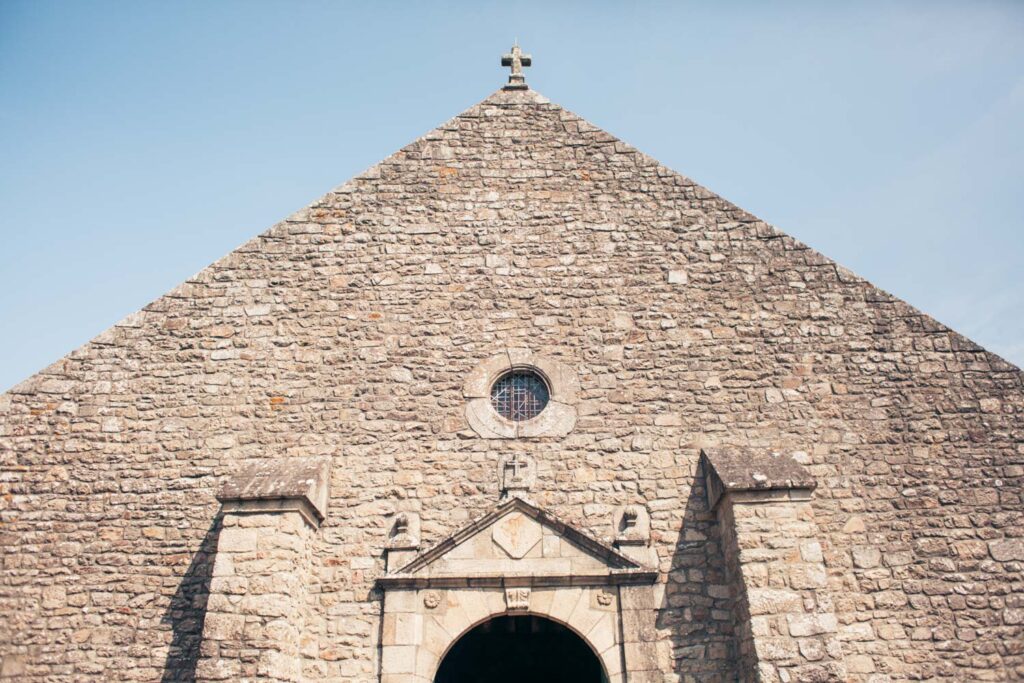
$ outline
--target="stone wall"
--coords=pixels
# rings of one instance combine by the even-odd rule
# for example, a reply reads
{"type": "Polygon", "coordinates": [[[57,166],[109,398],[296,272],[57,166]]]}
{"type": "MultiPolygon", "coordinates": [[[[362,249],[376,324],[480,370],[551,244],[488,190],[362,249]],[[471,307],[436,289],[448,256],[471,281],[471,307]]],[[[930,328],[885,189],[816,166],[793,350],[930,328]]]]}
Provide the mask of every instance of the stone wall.
{"type": "Polygon", "coordinates": [[[319,655],[314,639],[307,637],[304,631],[312,528],[296,510],[275,514],[226,514],[223,519],[204,622],[200,661],[196,677],[203,681],[236,681],[242,679],[289,682],[302,680],[302,648],[314,646],[311,656],[319,655]]]}
{"type": "Polygon", "coordinates": [[[389,514],[418,512],[427,546],[497,500],[496,461],[517,451],[537,462],[536,503],[600,537],[611,539],[613,510],[623,505],[646,504],[663,583],[655,631],[668,653],[660,663],[668,680],[733,681],[737,674],[733,608],[719,530],[697,469],[699,448],[720,443],[796,454],[820,483],[812,504],[850,681],[1007,680],[1024,677],[1022,478],[1024,474],[1023,376],[1018,370],[741,210],[530,91],[496,94],[260,236],[0,398],[0,672],[20,680],[191,680],[195,673],[216,548],[217,485],[242,459],[332,458],[330,515],[312,540],[303,675],[309,680],[376,680],[381,607],[374,581],[383,573],[389,514]],[[474,366],[512,346],[531,349],[575,369],[580,381],[575,428],[565,437],[483,440],[466,425],[463,384],[474,366]]]}
{"type": "Polygon", "coordinates": [[[722,503],[719,513],[724,539],[725,556],[738,597],[736,606],[738,679],[745,682],[775,683],[781,680],[812,681],[844,681],[847,675],[832,598],[828,590],[822,550],[809,496],[793,499],[790,492],[747,492],[728,496],[722,503]]]}

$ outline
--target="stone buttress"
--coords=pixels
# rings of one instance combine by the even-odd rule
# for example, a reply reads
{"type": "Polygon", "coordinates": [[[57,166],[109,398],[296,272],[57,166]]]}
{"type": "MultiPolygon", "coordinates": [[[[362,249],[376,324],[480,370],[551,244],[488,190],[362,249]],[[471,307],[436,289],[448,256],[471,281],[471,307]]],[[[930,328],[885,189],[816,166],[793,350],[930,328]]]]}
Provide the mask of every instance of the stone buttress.
{"type": "Polygon", "coordinates": [[[327,512],[329,469],[328,460],[291,458],[255,462],[227,479],[218,496],[222,504],[221,524],[202,635],[201,656],[197,669],[197,681],[218,681],[248,678],[285,683],[302,680],[301,652],[313,537],[327,512]]]}

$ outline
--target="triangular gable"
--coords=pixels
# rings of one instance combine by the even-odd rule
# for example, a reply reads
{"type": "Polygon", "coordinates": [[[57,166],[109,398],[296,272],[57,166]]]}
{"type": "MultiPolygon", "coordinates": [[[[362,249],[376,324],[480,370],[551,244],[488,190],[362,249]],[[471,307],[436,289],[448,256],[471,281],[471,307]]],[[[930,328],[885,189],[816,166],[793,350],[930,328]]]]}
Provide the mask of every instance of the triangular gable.
{"type": "Polygon", "coordinates": [[[597,575],[646,570],[639,563],[545,511],[520,498],[511,498],[460,529],[397,570],[392,576],[415,577],[449,577],[480,578],[500,576],[562,576],[597,575]]]}
{"type": "MultiPolygon", "coordinates": [[[[11,388],[1,396],[17,394],[70,395],[87,392],[92,382],[76,383],[77,377],[69,371],[69,363],[91,358],[95,347],[132,346],[148,335],[173,333],[177,330],[215,329],[218,335],[235,334],[236,330],[219,320],[203,320],[207,325],[196,327],[193,312],[181,309],[198,294],[212,298],[205,288],[215,283],[231,283],[231,278],[222,274],[233,272],[247,255],[280,249],[279,240],[293,240],[295,235],[334,235],[340,218],[334,214],[329,222],[322,222],[325,211],[337,213],[338,199],[377,192],[382,176],[397,169],[420,165],[431,174],[444,173],[449,167],[439,165],[451,151],[432,150],[464,122],[483,119],[498,121],[501,117],[484,114],[491,108],[510,110],[517,106],[537,107],[553,112],[574,129],[574,139],[595,138],[616,147],[617,153],[631,156],[638,165],[657,167],[658,177],[673,178],[677,185],[701,196],[705,203],[718,202],[731,214],[744,217],[742,221],[728,223],[729,229],[747,228],[752,238],[761,240],[781,238],[789,251],[807,252],[803,258],[819,265],[834,264],[839,280],[846,282],[860,282],[872,290],[866,300],[875,305],[889,303],[908,304],[874,286],[778,229],[765,223],[685,176],[662,165],[658,161],[533,90],[511,91],[500,89],[478,103],[433,129],[250,240],[138,311],[132,313],[87,343],[11,388]]],[[[921,324],[932,332],[948,332],[964,350],[985,352],[998,370],[1020,372],[1018,368],[910,306],[909,313],[921,317],[921,324]]],[[[394,232],[416,237],[443,232],[446,225],[391,221],[385,225],[372,225],[376,233],[394,232]]],[[[265,286],[248,288],[257,300],[238,302],[244,310],[275,311],[268,299],[276,299],[281,294],[265,286]]],[[[613,226],[603,223],[594,230],[610,230],[613,226]]],[[[0,416],[9,408],[0,400],[0,416]]],[[[474,158],[479,158],[481,152],[474,150],[474,158]]]]}

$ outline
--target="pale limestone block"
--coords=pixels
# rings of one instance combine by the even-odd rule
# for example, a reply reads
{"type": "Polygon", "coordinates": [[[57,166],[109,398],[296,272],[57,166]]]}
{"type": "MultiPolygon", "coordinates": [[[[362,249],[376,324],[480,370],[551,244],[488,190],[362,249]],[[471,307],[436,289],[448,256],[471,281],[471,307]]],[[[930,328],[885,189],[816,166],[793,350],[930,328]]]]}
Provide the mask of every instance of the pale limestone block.
{"type": "Polygon", "coordinates": [[[581,594],[580,599],[566,621],[575,630],[580,633],[589,633],[599,620],[608,614],[607,610],[596,609],[591,606],[595,598],[596,589],[584,589],[581,594]]]}
{"type": "Polygon", "coordinates": [[[610,613],[601,613],[601,617],[586,634],[586,640],[595,651],[602,652],[615,646],[619,641],[618,636],[617,621],[614,615],[610,613]]]}
{"type": "Polygon", "coordinates": [[[865,674],[875,672],[875,665],[871,656],[867,655],[847,655],[844,660],[847,669],[850,673],[859,674],[865,674]]]}
{"type": "MultiPolygon", "coordinates": [[[[598,656],[604,666],[605,670],[609,677],[610,681],[621,680],[623,671],[620,650],[616,643],[606,647],[602,650],[594,650],[599,653],[598,656]]],[[[594,649],[593,642],[588,642],[593,650],[594,649]]]]}
{"type": "Polygon", "coordinates": [[[820,563],[824,561],[821,545],[819,541],[815,540],[807,541],[800,544],[800,550],[802,559],[806,562],[815,563],[820,563]]]}
{"type": "Polygon", "coordinates": [[[582,589],[573,587],[565,587],[553,591],[554,595],[549,610],[546,614],[555,619],[564,623],[566,622],[578,603],[584,598],[582,589]]]}
{"type": "Polygon", "coordinates": [[[245,626],[245,616],[241,615],[214,612],[206,615],[203,626],[203,637],[215,640],[234,640],[241,637],[245,626]]]}
{"type": "Polygon", "coordinates": [[[67,595],[66,590],[63,586],[58,585],[46,586],[42,591],[42,599],[41,603],[43,608],[48,609],[60,608],[66,606],[67,595]]]}
{"type": "Polygon", "coordinates": [[[263,650],[260,655],[258,670],[260,677],[270,680],[289,681],[300,681],[301,667],[298,658],[275,650],[263,650]]]}
{"type": "Polygon", "coordinates": [[[201,681],[231,681],[240,680],[241,676],[241,662],[238,660],[219,657],[214,657],[210,658],[204,658],[197,662],[196,669],[196,680],[201,681]]]}
{"type": "Polygon", "coordinates": [[[873,546],[859,546],[852,549],[852,558],[855,567],[867,569],[873,568],[879,566],[881,559],[881,551],[873,546]]]}
{"type": "Polygon", "coordinates": [[[249,588],[250,580],[243,576],[230,575],[226,576],[214,576],[211,580],[210,585],[211,597],[214,595],[222,595],[226,596],[235,595],[243,595],[249,592],[249,588]]]}
{"type": "Polygon", "coordinates": [[[638,642],[655,642],[659,637],[656,625],[657,611],[653,609],[641,609],[639,610],[623,610],[621,614],[623,636],[627,642],[631,641],[638,642]]]}
{"type": "Polygon", "coordinates": [[[547,615],[551,613],[551,606],[557,591],[551,589],[545,590],[535,590],[531,592],[530,601],[530,611],[535,614],[547,615]]]}
{"type": "Polygon", "coordinates": [[[790,638],[759,638],[754,641],[755,650],[759,659],[763,661],[774,661],[791,659],[797,657],[798,653],[797,641],[790,638]]]}
{"type": "Polygon", "coordinates": [[[622,602],[622,610],[648,610],[660,608],[664,600],[665,588],[664,582],[651,585],[621,586],[618,591],[622,602]]]}
{"type": "Polygon", "coordinates": [[[421,648],[428,650],[438,657],[442,655],[461,633],[451,633],[445,629],[441,622],[436,617],[426,617],[423,622],[423,635],[421,644],[421,648]]]}
{"type": "Polygon", "coordinates": [[[414,674],[416,671],[416,660],[418,647],[413,646],[385,645],[382,650],[382,668],[390,674],[414,674]]]}
{"type": "Polygon", "coordinates": [[[658,647],[655,641],[626,641],[622,646],[626,669],[631,674],[646,671],[658,671],[658,647]]]}
{"type": "Polygon", "coordinates": [[[424,647],[419,647],[416,653],[415,672],[417,676],[425,680],[432,680],[440,663],[440,659],[439,655],[424,647]]]}
{"type": "MultiPolygon", "coordinates": [[[[502,592],[497,590],[486,590],[481,592],[486,608],[488,614],[499,614],[506,609],[506,601],[502,592]]],[[[533,609],[534,601],[534,597],[538,591],[531,591],[530,601],[531,609],[533,609]]]]}
{"type": "Polygon", "coordinates": [[[415,613],[399,612],[385,615],[383,627],[384,631],[383,637],[385,642],[400,645],[418,645],[422,642],[423,630],[423,616],[415,613]]]}
{"type": "Polygon", "coordinates": [[[791,587],[799,590],[819,588],[824,588],[827,584],[827,577],[824,567],[819,564],[800,563],[800,564],[791,566],[789,572],[789,583],[791,587]]]}
{"type": "Polygon", "coordinates": [[[466,619],[470,623],[476,623],[484,620],[493,614],[484,596],[483,591],[477,590],[464,590],[460,592],[460,603],[466,619]]]}
{"type": "Polygon", "coordinates": [[[824,643],[820,640],[816,638],[807,638],[798,640],[798,645],[801,656],[806,660],[812,662],[819,661],[825,658],[827,654],[824,643]]]}
{"type": "MultiPolygon", "coordinates": [[[[757,667],[758,676],[756,680],[760,683],[780,683],[781,680],[777,669],[771,662],[758,662],[757,667]]],[[[790,679],[787,675],[787,681],[790,679]]]]}
{"type": "Polygon", "coordinates": [[[223,552],[251,552],[256,550],[258,541],[257,530],[237,527],[222,529],[218,542],[218,553],[223,552]]]}
{"type": "Polygon", "coordinates": [[[797,637],[810,636],[828,633],[835,633],[838,629],[836,618],[833,614],[821,613],[814,614],[791,614],[786,616],[790,635],[797,637]]]}
{"type": "Polygon", "coordinates": [[[803,611],[803,603],[799,594],[790,590],[767,588],[748,588],[747,592],[748,600],[748,611],[753,616],[803,611]]]}
{"type": "Polygon", "coordinates": [[[417,612],[422,604],[422,597],[419,592],[412,590],[387,590],[384,596],[386,612],[417,612]]]}
{"type": "Polygon", "coordinates": [[[259,535],[257,543],[257,550],[274,552],[278,550],[298,554],[303,550],[304,544],[304,539],[299,534],[284,532],[272,532],[259,535]]]}
{"type": "Polygon", "coordinates": [[[502,549],[513,559],[523,558],[527,553],[539,544],[542,536],[542,529],[539,523],[520,512],[511,512],[492,526],[492,537],[495,544],[502,549]]]}
{"type": "Polygon", "coordinates": [[[237,526],[249,528],[265,528],[266,530],[277,529],[280,522],[280,513],[255,513],[235,514],[233,513],[229,515],[235,520],[237,526]]]}
{"type": "Polygon", "coordinates": [[[233,556],[226,552],[218,552],[215,558],[212,574],[213,577],[224,577],[233,575],[235,573],[234,568],[233,556]]]}
{"type": "Polygon", "coordinates": [[[993,560],[1000,562],[1017,561],[1024,561],[1024,538],[1015,538],[1013,539],[1005,539],[997,541],[991,541],[989,544],[989,550],[993,560]]]}
{"type": "Polygon", "coordinates": [[[449,600],[447,609],[444,615],[439,617],[441,623],[443,627],[447,632],[460,635],[466,630],[474,624],[460,604],[451,602],[454,600],[454,591],[449,591],[449,600]]]}

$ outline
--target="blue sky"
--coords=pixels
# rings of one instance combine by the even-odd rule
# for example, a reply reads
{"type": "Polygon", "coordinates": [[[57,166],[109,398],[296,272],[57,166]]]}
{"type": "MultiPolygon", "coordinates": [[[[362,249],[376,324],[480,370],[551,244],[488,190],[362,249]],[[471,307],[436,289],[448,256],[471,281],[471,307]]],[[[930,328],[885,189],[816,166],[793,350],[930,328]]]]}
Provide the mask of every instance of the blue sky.
{"type": "Polygon", "coordinates": [[[527,80],[540,92],[775,225],[1020,366],[1024,360],[1024,2],[504,2],[209,2],[1,0],[0,5],[0,304],[0,391],[49,364],[283,217],[494,91],[506,78],[497,61],[515,37],[535,59],[527,80]]]}

